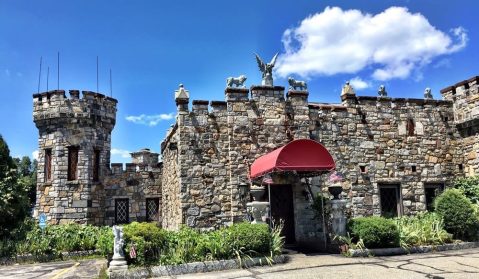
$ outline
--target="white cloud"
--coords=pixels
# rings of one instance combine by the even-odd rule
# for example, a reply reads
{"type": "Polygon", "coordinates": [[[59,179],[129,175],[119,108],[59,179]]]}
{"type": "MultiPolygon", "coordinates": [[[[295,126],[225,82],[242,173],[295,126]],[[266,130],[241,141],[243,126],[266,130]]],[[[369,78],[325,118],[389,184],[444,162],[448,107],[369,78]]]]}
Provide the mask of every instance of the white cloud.
{"type": "Polygon", "coordinates": [[[38,160],[39,155],[39,151],[37,150],[36,150],[32,152],[32,155],[33,159],[38,160]]]}
{"type": "Polygon", "coordinates": [[[131,157],[130,153],[131,153],[130,151],[121,149],[113,148],[111,150],[111,154],[114,155],[118,155],[122,157],[123,158],[129,158],[131,157]]]}
{"type": "Polygon", "coordinates": [[[459,51],[467,45],[468,38],[466,30],[461,27],[452,29],[449,35],[433,27],[424,16],[418,13],[410,13],[406,7],[391,7],[376,15],[366,14],[358,10],[343,10],[337,7],[327,7],[323,12],[312,15],[302,20],[299,26],[284,31],[282,41],[286,52],[279,57],[276,69],[276,73],[284,78],[290,74],[297,74],[304,78],[324,75],[328,76],[340,73],[355,73],[366,68],[373,68],[372,78],[379,80],[387,80],[395,78],[406,78],[431,62],[435,57],[459,51]]]}
{"type": "Polygon", "coordinates": [[[174,113],[170,113],[168,114],[148,115],[142,114],[138,116],[128,116],[127,115],[126,120],[132,122],[136,124],[141,124],[150,126],[154,126],[158,125],[160,121],[173,119],[175,117],[174,113]]]}
{"type": "Polygon", "coordinates": [[[365,89],[370,87],[372,85],[368,82],[363,80],[359,77],[355,77],[350,80],[350,84],[352,85],[354,89],[359,90],[365,89]]]}

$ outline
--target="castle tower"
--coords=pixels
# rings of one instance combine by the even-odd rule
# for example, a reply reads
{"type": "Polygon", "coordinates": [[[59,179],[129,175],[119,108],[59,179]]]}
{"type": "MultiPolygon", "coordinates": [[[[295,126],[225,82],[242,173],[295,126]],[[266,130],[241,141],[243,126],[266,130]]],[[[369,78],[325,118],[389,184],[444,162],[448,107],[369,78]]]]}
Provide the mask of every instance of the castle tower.
{"type": "Polygon", "coordinates": [[[39,131],[39,152],[37,176],[37,200],[33,216],[44,213],[51,224],[73,222],[95,224],[103,224],[104,191],[102,183],[103,177],[109,174],[111,132],[115,125],[117,100],[92,91],[83,91],[81,99],[79,90],[69,90],[70,98],[65,97],[65,90],[56,90],[38,94],[34,94],[33,119],[39,131]]]}

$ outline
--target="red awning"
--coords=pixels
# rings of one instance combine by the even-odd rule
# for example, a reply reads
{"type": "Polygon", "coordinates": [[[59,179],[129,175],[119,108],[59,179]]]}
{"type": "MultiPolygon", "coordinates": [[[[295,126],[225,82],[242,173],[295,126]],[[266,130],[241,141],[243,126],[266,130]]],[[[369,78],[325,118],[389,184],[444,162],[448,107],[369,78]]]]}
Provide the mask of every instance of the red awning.
{"type": "Polygon", "coordinates": [[[262,156],[255,160],[251,167],[250,178],[256,178],[270,172],[279,171],[289,171],[308,172],[329,171],[335,169],[335,163],[332,157],[326,148],[316,141],[308,139],[297,139],[267,154],[262,156]]]}

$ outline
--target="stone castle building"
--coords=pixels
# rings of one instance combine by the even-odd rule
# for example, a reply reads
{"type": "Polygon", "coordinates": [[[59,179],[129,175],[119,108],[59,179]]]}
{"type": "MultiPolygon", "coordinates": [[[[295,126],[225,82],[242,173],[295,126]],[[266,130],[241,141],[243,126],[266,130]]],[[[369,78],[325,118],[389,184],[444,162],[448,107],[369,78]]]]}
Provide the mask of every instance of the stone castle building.
{"type": "MultiPolygon", "coordinates": [[[[280,86],[253,86],[249,89],[226,87],[224,101],[193,100],[190,107],[190,93],[182,86],[176,91],[175,98],[177,109],[176,123],[168,130],[161,147],[161,163],[157,154],[145,149],[132,153],[132,161],[124,170],[122,164],[110,164],[111,132],[115,125],[117,100],[98,93],[83,91],[80,99],[78,90],[70,90],[69,99],[61,89],[34,95],[34,120],[39,132],[39,158],[36,214],[45,213],[51,223],[74,222],[108,224],[150,220],[158,221],[164,228],[177,229],[183,224],[199,228],[211,228],[245,220],[252,184],[262,184],[261,179],[250,181],[250,168],[257,158],[298,139],[311,139],[323,145],[334,159],[336,170],[344,174],[343,197],[348,199],[351,216],[376,215],[393,216],[414,214],[428,209],[434,197],[452,182],[454,178],[479,172],[477,153],[479,149],[479,78],[477,76],[441,90],[443,100],[433,100],[428,90],[424,99],[390,98],[383,87],[377,96],[357,96],[349,84],[344,85],[339,104],[309,102],[307,91],[287,90],[280,86]]],[[[285,233],[288,241],[303,244],[314,243],[323,238],[322,225],[316,221],[311,206],[313,194],[327,189],[326,174],[307,179],[300,171],[271,172],[271,213],[274,219],[285,219],[285,233]]]]}

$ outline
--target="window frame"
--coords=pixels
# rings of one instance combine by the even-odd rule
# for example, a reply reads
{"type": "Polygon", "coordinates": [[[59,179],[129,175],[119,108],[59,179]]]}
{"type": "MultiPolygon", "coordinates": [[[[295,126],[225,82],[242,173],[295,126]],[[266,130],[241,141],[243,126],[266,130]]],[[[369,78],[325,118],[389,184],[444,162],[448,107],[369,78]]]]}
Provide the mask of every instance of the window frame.
{"type": "Polygon", "coordinates": [[[52,178],[52,150],[51,148],[47,148],[45,149],[44,150],[44,182],[51,182],[52,178]]]}
{"type": "Polygon", "coordinates": [[[129,217],[130,210],[129,207],[129,198],[116,198],[115,201],[115,224],[126,224],[130,222],[129,217]],[[120,202],[126,202],[126,219],[124,220],[120,220],[119,217],[119,213],[118,209],[120,202]]]}
{"type": "Polygon", "coordinates": [[[78,171],[79,151],[79,147],[77,146],[71,146],[69,147],[68,148],[68,167],[67,180],[70,181],[74,181],[78,179],[78,171]],[[75,154],[77,156],[72,156],[75,154]]]}
{"type": "Polygon", "coordinates": [[[146,211],[145,220],[148,222],[157,222],[159,221],[160,207],[160,198],[158,197],[149,197],[151,198],[146,198],[145,207],[146,207],[146,211]],[[150,218],[155,216],[150,216],[149,211],[149,202],[153,202],[155,203],[157,207],[156,210],[157,210],[156,214],[156,219],[150,218]]]}

